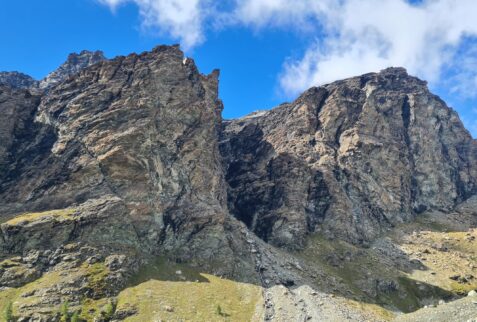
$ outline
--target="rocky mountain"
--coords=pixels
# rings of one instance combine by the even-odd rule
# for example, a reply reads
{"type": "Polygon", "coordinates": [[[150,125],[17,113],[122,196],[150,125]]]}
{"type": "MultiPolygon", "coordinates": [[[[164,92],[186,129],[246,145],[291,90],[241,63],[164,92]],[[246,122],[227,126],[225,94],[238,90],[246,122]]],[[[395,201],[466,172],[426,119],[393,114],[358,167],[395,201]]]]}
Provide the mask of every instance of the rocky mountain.
{"type": "Polygon", "coordinates": [[[345,239],[354,243],[367,243],[393,225],[411,220],[418,214],[430,209],[448,210],[477,192],[477,144],[463,126],[456,113],[427,89],[426,83],[409,75],[401,68],[389,68],[378,73],[368,74],[308,90],[292,103],[282,105],[270,111],[223,123],[222,143],[228,188],[229,209],[261,238],[278,246],[297,247],[304,245],[307,233],[322,229],[329,238],[345,239]]]}
{"type": "Polygon", "coordinates": [[[15,88],[34,88],[38,87],[38,81],[37,81],[30,76],[19,72],[0,72],[0,84],[8,85],[9,86],[15,88]]]}
{"type": "Polygon", "coordinates": [[[102,51],[90,51],[84,50],[79,53],[71,53],[63,64],[54,71],[49,74],[43,79],[39,81],[36,80],[30,76],[19,72],[0,72],[0,84],[7,85],[13,88],[26,89],[39,89],[44,91],[66,80],[70,77],[76,74],[82,70],[96,63],[107,60],[102,51]]]}
{"type": "Polygon", "coordinates": [[[79,54],[75,53],[70,54],[67,59],[59,68],[47,75],[44,79],[39,82],[39,87],[42,89],[48,89],[66,80],[71,76],[77,73],[83,69],[99,62],[106,60],[106,59],[102,51],[93,51],[82,50],[79,54]]]}
{"type": "MultiPolygon", "coordinates": [[[[0,157],[4,168],[0,193],[2,213],[7,217],[24,211],[32,212],[71,208],[85,203],[108,208],[122,221],[128,221],[123,226],[128,237],[119,239],[110,236],[111,247],[116,248],[123,242],[145,252],[174,251],[181,257],[190,258],[193,254],[205,261],[215,257],[214,250],[224,251],[228,248],[223,231],[226,218],[225,188],[218,149],[217,136],[222,106],[217,96],[217,71],[208,76],[200,75],[192,61],[183,61],[183,54],[175,47],[158,47],[153,52],[117,58],[103,63],[99,63],[54,87],[47,94],[40,97],[31,96],[25,101],[28,92],[8,89],[6,109],[14,108],[12,119],[19,123],[10,123],[5,140],[12,142],[0,157]],[[192,242],[197,239],[209,244],[195,247],[192,242]],[[208,238],[197,238],[204,233],[208,238]]],[[[105,246],[103,238],[97,246],[105,246]]],[[[122,230],[112,229],[114,235],[122,230]]]]}
{"type": "Polygon", "coordinates": [[[55,321],[73,319],[73,314],[84,321],[152,321],[156,319],[214,321],[276,320],[383,321],[439,301],[452,301],[476,286],[472,276],[477,247],[473,244],[477,199],[477,145],[452,109],[427,89],[426,83],[410,75],[402,68],[392,68],[307,90],[294,102],[234,120],[223,120],[217,71],[202,76],[191,58],[185,58],[178,46],[159,46],[151,51],[107,60],[100,51],[71,54],[62,66],[39,83],[11,80],[0,85],[0,248],[0,306],[20,321],[55,321]],[[441,253],[458,258],[463,263],[458,272],[449,270],[441,253]],[[425,266],[422,246],[433,263],[425,266]],[[464,237],[447,235],[447,230],[464,233],[464,237]]]}

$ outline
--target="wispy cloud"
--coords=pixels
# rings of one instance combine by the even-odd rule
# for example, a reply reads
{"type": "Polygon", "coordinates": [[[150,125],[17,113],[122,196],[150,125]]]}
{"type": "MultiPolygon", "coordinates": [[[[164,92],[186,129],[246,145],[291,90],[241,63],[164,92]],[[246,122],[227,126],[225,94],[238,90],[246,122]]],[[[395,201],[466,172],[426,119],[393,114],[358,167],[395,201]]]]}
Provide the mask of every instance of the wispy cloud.
{"type": "Polygon", "coordinates": [[[108,6],[114,11],[119,6],[124,3],[131,2],[135,3],[139,8],[140,14],[142,18],[142,27],[155,30],[161,33],[167,34],[173,38],[178,39],[186,50],[198,45],[205,40],[204,29],[204,25],[208,19],[211,12],[212,5],[210,1],[198,0],[98,0],[99,2],[108,6]]]}
{"type": "MultiPolygon", "coordinates": [[[[324,5],[320,7],[312,7],[311,2],[303,12],[301,18],[307,20],[308,25],[317,20],[314,30],[321,35],[312,42],[301,59],[286,62],[280,80],[282,88],[289,94],[294,94],[312,85],[322,84],[330,81],[392,66],[404,66],[411,72],[433,83],[440,82],[444,67],[462,71],[454,75],[462,82],[474,86],[473,81],[477,75],[477,69],[458,68],[462,61],[455,58],[464,38],[477,35],[477,0],[428,0],[415,5],[403,0],[345,0],[333,2],[339,5],[324,5]]],[[[282,27],[296,27],[294,23],[300,19],[286,20],[281,16],[289,16],[287,5],[283,5],[280,10],[275,7],[272,15],[248,14],[248,24],[251,17],[257,17],[256,26],[265,27],[274,22],[283,22],[282,27]]],[[[468,57],[476,57],[470,50],[466,52],[460,52],[459,58],[467,58],[467,66],[476,62],[468,57]]],[[[265,0],[247,0],[257,6],[257,2],[276,3],[281,1],[265,0]]],[[[469,94],[469,88],[455,88],[462,94],[469,94]]]]}

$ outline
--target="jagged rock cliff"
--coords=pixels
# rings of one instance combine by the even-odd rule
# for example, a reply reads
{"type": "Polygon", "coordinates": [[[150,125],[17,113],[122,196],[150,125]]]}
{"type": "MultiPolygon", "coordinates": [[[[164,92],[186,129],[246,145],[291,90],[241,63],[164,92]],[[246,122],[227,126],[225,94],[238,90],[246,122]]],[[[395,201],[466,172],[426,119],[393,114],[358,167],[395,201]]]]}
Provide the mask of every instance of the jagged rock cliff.
{"type": "MultiPolygon", "coordinates": [[[[456,114],[428,90],[425,83],[409,75],[402,68],[392,68],[310,89],[293,102],[235,120],[221,120],[222,103],[218,95],[218,70],[206,75],[200,74],[192,60],[184,56],[177,46],[160,46],[151,51],[108,60],[98,51],[70,55],[64,65],[40,82],[19,74],[0,76],[0,171],[0,287],[14,287],[14,293],[0,293],[0,302],[9,297],[25,298],[28,304],[15,304],[15,313],[22,318],[50,319],[65,300],[87,311],[82,302],[113,300],[128,284],[141,267],[160,257],[198,267],[205,271],[270,288],[275,284],[296,287],[306,284],[348,294],[343,281],[327,275],[322,267],[301,259],[295,252],[313,244],[307,235],[324,236],[332,240],[367,245],[396,224],[412,221],[424,211],[437,210],[446,213],[477,192],[477,144],[463,127],[456,114]]],[[[396,272],[390,280],[358,280],[368,299],[399,288],[396,272]]],[[[288,315],[275,311],[272,297],[289,298],[281,289],[264,293],[264,319],[288,315]]],[[[357,258],[368,252],[350,247],[344,255],[326,254],[326,261],[339,266],[341,258],[357,258]]],[[[401,265],[407,271],[416,265],[404,258],[395,266],[387,250],[385,268],[401,265]]],[[[115,316],[118,320],[137,313],[137,308],[122,307],[115,316]]],[[[297,314],[307,319],[305,306],[297,314]]],[[[400,292],[413,294],[405,285],[400,292]]],[[[296,297],[294,307],[302,307],[296,297]]]]}
{"type": "Polygon", "coordinates": [[[232,213],[265,240],[279,246],[302,247],[307,233],[323,229],[329,237],[343,239],[357,243],[368,242],[393,225],[408,220],[428,209],[450,210],[457,204],[477,192],[477,145],[463,126],[456,113],[428,90],[425,82],[408,75],[403,68],[390,68],[378,73],[368,74],[307,90],[294,102],[281,105],[270,111],[258,113],[239,119],[224,122],[221,147],[226,171],[229,207],[232,213]]]}
{"type": "Polygon", "coordinates": [[[137,241],[111,239],[110,243],[139,243],[150,252],[156,252],[160,244],[164,250],[177,251],[178,257],[188,257],[202,253],[203,260],[213,257],[215,251],[228,249],[222,232],[226,216],[225,189],[218,150],[217,136],[222,105],[217,95],[217,71],[208,76],[200,76],[192,60],[185,59],[177,47],[158,47],[153,52],[123,57],[97,64],[52,88],[46,96],[31,96],[25,91],[6,90],[7,102],[1,105],[18,122],[5,124],[5,142],[12,142],[5,147],[0,159],[3,166],[1,185],[2,216],[7,217],[24,211],[28,212],[71,208],[90,200],[110,196],[115,204],[114,215],[126,218],[131,225],[123,228],[133,233],[137,241]],[[195,249],[193,240],[200,240],[205,244],[195,249]]]}

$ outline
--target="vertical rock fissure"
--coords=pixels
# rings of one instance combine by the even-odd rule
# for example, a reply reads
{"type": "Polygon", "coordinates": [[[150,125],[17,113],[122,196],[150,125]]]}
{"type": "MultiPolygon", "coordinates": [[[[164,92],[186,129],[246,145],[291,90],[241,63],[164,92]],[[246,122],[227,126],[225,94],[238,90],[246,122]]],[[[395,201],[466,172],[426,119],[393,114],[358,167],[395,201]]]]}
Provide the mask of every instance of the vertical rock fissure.
{"type": "MultiPolygon", "coordinates": [[[[403,134],[404,142],[406,147],[407,155],[407,163],[408,163],[411,175],[410,176],[410,203],[414,204],[417,198],[419,191],[419,186],[414,175],[416,171],[415,167],[414,154],[413,148],[410,136],[409,134],[411,125],[411,107],[408,95],[406,95],[403,100],[401,113],[402,117],[403,129],[403,134]]],[[[415,206],[413,210],[419,213],[423,211],[422,205],[418,205],[417,208],[415,206]]],[[[404,208],[402,204],[401,209],[404,208]]]]}

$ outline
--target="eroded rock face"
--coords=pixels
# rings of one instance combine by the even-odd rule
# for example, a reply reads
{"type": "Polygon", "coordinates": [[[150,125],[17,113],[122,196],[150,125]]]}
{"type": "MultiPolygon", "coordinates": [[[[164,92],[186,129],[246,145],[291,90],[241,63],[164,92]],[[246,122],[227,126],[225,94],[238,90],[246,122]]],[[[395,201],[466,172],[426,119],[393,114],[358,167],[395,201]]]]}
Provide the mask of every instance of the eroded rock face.
{"type": "Polygon", "coordinates": [[[230,221],[229,211],[264,240],[278,246],[300,249],[310,231],[324,230],[325,234],[355,242],[368,242],[393,224],[406,220],[429,208],[447,210],[476,192],[476,144],[461,124],[456,114],[428,90],[424,82],[408,75],[403,69],[394,68],[341,81],[307,91],[294,102],[236,120],[222,122],[216,71],[208,76],[201,75],[191,60],[185,59],[178,48],[162,46],[151,52],[104,61],[102,52],[74,54],[50,78],[57,84],[44,93],[2,86],[4,117],[1,134],[5,143],[0,151],[2,212],[6,218],[20,212],[66,208],[108,195],[118,197],[142,242],[149,250],[161,245],[170,252],[183,247],[185,253],[192,253],[190,237],[205,234],[197,240],[211,245],[200,250],[213,257],[209,249],[221,248],[225,244],[224,223],[230,221]],[[221,157],[218,152],[218,131],[221,139],[221,157]]]}
{"type": "Polygon", "coordinates": [[[391,225],[406,220],[427,209],[448,210],[477,191],[477,154],[476,143],[464,128],[456,113],[427,89],[425,82],[410,76],[402,68],[390,68],[378,73],[368,74],[308,90],[293,103],[281,105],[271,111],[258,113],[240,119],[224,122],[221,147],[226,170],[229,206],[233,214],[244,222],[262,238],[280,246],[301,247],[308,232],[323,229],[328,236],[342,238],[354,242],[365,242],[371,240],[391,225]]]}
{"type": "Polygon", "coordinates": [[[42,80],[38,84],[39,88],[44,89],[48,89],[66,80],[70,77],[76,74],[82,70],[90,66],[102,61],[106,60],[106,59],[102,51],[90,51],[84,50],[79,53],[74,53],[70,54],[65,62],[57,69],[49,74],[42,80]]]}
{"type": "Polygon", "coordinates": [[[226,178],[229,185],[228,194],[230,211],[260,237],[266,241],[278,246],[291,247],[305,243],[306,231],[313,231],[317,223],[322,220],[331,197],[323,179],[322,173],[309,167],[304,159],[292,153],[286,153],[276,154],[274,148],[264,137],[264,132],[254,119],[246,119],[244,124],[237,124],[225,122],[225,140],[222,145],[222,153],[226,156],[224,161],[228,170],[226,178]]]}
{"type": "Polygon", "coordinates": [[[39,82],[34,79],[30,76],[19,72],[0,72],[0,84],[8,85],[9,86],[13,88],[24,88],[22,89],[30,88],[34,88],[38,87],[39,83],[39,82]]]}
{"type": "MultiPolygon", "coordinates": [[[[1,128],[7,132],[4,135],[12,143],[7,146],[8,153],[2,152],[2,165],[9,168],[2,173],[6,178],[1,181],[0,199],[4,219],[19,213],[69,208],[87,209],[81,205],[105,196],[115,196],[105,203],[119,204],[108,212],[112,219],[120,217],[131,223],[127,230],[134,232],[138,240],[135,246],[142,251],[152,253],[170,252],[182,259],[201,258],[203,261],[231,254],[224,232],[227,210],[225,185],[218,151],[218,127],[221,119],[222,102],[218,99],[218,71],[206,77],[198,72],[192,59],[185,59],[178,47],[160,46],[152,51],[138,55],[135,54],[95,64],[53,87],[40,98],[20,99],[27,106],[4,102],[2,108],[19,114],[12,117],[30,126],[10,124],[1,128]],[[38,151],[31,150],[47,136],[47,143],[38,151]],[[9,151],[8,146],[20,147],[21,151],[9,151]],[[31,127],[38,127],[38,132],[29,133],[31,127]]],[[[94,235],[87,232],[91,227],[77,234],[77,237],[94,242],[94,235]]],[[[70,226],[63,221],[66,237],[71,238],[69,231],[79,225],[73,220],[70,226]]],[[[118,228],[112,220],[111,232],[96,244],[104,243],[108,235],[114,243],[113,231],[118,228]]],[[[16,95],[8,94],[10,100],[16,99],[16,95]]],[[[29,94],[27,92],[18,92],[18,96],[29,94]]]]}
{"type": "MultiPolygon", "coordinates": [[[[27,164],[31,165],[33,159],[37,166],[45,165],[41,162],[43,153],[48,153],[54,139],[54,133],[48,132],[47,128],[34,122],[35,114],[41,99],[41,96],[24,89],[19,89],[4,85],[0,85],[0,112],[2,116],[0,120],[0,158],[0,195],[9,188],[14,189],[23,166],[27,164]]],[[[7,196],[3,196],[0,203],[0,209],[9,202],[7,196]]],[[[32,173],[27,173],[25,168],[25,175],[29,175],[32,173]]],[[[32,167],[31,172],[35,171],[32,167]]]]}
{"type": "MultiPolygon", "coordinates": [[[[401,68],[392,68],[310,89],[293,102],[232,121],[221,120],[222,104],[218,97],[218,72],[201,75],[192,60],[185,58],[177,46],[160,46],[149,52],[106,60],[100,52],[72,54],[66,63],[42,82],[41,89],[25,80],[4,82],[0,90],[0,287],[16,287],[29,304],[16,305],[15,310],[20,318],[52,320],[63,300],[82,307],[85,294],[89,301],[100,299],[113,301],[140,266],[161,256],[174,261],[185,262],[208,272],[258,284],[271,290],[275,284],[298,288],[305,284],[351,293],[349,289],[320,265],[326,265],[338,270],[367,253],[361,248],[349,245],[353,251],[331,252],[317,262],[302,260],[300,252],[287,252],[273,246],[295,250],[313,242],[310,233],[321,232],[312,237],[366,244],[397,223],[410,220],[425,210],[437,210],[444,215],[458,203],[472,210],[473,203],[460,203],[477,192],[477,144],[463,127],[456,114],[427,89],[425,82],[410,76],[401,68]]],[[[377,277],[370,280],[367,275],[357,284],[369,298],[404,290],[397,280],[377,277]]],[[[406,271],[419,268],[395,247],[377,238],[373,245],[390,265],[406,271]]],[[[271,292],[265,295],[266,318],[275,316],[271,292]]],[[[137,314],[137,308],[132,307],[116,316],[137,314]]]]}

